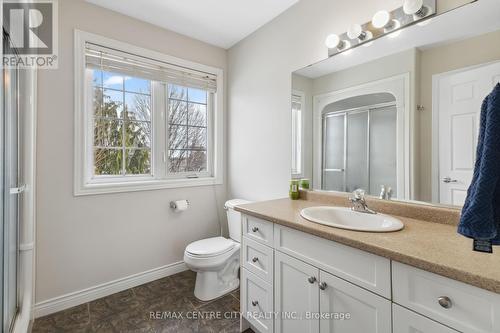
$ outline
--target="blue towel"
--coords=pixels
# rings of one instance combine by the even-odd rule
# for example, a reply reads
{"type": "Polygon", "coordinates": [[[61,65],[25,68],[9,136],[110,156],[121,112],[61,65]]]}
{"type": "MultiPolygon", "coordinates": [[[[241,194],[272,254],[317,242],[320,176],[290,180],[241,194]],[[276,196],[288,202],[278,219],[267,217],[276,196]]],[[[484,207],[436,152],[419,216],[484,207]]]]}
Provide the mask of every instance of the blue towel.
{"type": "Polygon", "coordinates": [[[500,245],[500,82],[485,99],[482,105],[481,113],[480,128],[474,174],[461,215],[461,219],[458,228],[458,232],[463,235],[478,240],[483,240],[490,241],[494,245],[500,245]]]}

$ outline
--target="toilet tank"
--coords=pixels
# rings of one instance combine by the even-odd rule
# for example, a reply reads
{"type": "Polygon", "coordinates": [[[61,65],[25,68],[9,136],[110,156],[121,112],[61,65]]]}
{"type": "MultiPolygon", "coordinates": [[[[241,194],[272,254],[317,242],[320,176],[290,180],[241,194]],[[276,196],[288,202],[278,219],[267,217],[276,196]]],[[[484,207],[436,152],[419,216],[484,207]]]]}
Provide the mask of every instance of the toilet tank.
{"type": "Polygon", "coordinates": [[[239,199],[234,199],[226,202],[225,207],[227,215],[229,235],[230,238],[239,243],[241,242],[241,227],[242,229],[241,213],[234,210],[235,206],[243,204],[250,203],[250,201],[239,199]]]}

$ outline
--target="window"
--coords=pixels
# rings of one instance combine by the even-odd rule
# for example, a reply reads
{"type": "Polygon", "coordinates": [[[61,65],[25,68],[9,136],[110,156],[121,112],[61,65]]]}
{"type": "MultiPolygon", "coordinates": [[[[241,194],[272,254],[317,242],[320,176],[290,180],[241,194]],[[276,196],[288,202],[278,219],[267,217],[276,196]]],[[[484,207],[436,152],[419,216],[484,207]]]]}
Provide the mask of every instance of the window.
{"type": "Polygon", "coordinates": [[[201,65],[174,58],[95,35],[77,31],[76,36],[75,62],[77,77],[75,81],[75,195],[142,190],[146,189],[221,184],[222,180],[222,86],[222,70],[201,65]]]}
{"type": "Polygon", "coordinates": [[[151,175],[152,120],[151,115],[151,81],[139,78],[124,76],[120,74],[101,70],[92,70],[93,108],[92,112],[93,118],[93,176],[112,175],[151,175]]]}
{"type": "Polygon", "coordinates": [[[168,172],[170,175],[183,174],[187,173],[196,175],[196,173],[204,174],[208,171],[207,160],[208,135],[209,103],[209,94],[204,90],[168,84],[168,140],[169,144],[168,157],[168,172]]]}
{"type": "Polygon", "coordinates": [[[303,137],[302,129],[303,125],[302,123],[304,100],[304,93],[297,91],[292,94],[292,168],[291,172],[293,177],[298,178],[302,177],[303,169],[302,141],[303,137]]]}

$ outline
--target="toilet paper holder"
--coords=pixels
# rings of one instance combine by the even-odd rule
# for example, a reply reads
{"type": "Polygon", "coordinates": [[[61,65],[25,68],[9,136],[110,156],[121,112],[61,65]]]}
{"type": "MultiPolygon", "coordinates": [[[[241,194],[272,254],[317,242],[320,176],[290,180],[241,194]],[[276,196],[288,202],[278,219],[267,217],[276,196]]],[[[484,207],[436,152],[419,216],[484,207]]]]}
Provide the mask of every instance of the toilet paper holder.
{"type": "Polygon", "coordinates": [[[189,200],[179,200],[177,201],[171,201],[170,204],[170,208],[176,210],[178,208],[178,204],[176,204],[180,201],[185,201],[188,207],[190,204],[189,200]]]}

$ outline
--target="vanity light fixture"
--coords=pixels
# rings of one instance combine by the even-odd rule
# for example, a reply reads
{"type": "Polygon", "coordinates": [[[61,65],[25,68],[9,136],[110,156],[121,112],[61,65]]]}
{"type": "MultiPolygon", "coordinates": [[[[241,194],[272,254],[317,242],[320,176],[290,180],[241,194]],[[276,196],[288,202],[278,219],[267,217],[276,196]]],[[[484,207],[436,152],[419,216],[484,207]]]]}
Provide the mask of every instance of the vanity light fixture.
{"type": "Polygon", "coordinates": [[[372,24],[374,28],[379,29],[383,29],[386,33],[399,28],[401,26],[400,22],[392,17],[391,13],[385,10],[381,10],[377,12],[376,12],[372,19],[372,24]]]}
{"type": "Polygon", "coordinates": [[[351,39],[354,40],[358,39],[361,42],[371,39],[373,35],[371,31],[364,31],[361,25],[359,24],[352,24],[347,32],[347,36],[351,39]]]}
{"type": "Polygon", "coordinates": [[[334,49],[335,48],[338,50],[342,50],[350,47],[350,43],[349,42],[345,40],[341,40],[339,36],[336,34],[332,34],[328,35],[325,41],[325,45],[330,49],[334,49]]]}
{"type": "Polygon", "coordinates": [[[371,21],[361,24],[352,24],[347,31],[341,34],[332,34],[326,37],[325,43],[328,48],[328,57],[341,53],[347,55],[356,48],[361,46],[366,47],[371,45],[378,39],[385,36],[388,38],[396,38],[403,33],[403,28],[413,25],[423,25],[428,24],[434,15],[436,15],[436,6],[437,0],[400,0],[402,5],[390,11],[382,10],[376,12],[371,21]]]}
{"type": "Polygon", "coordinates": [[[404,0],[403,6],[403,10],[406,15],[413,15],[414,20],[418,20],[427,16],[431,13],[431,9],[428,6],[424,5],[424,0],[404,0]]]}

